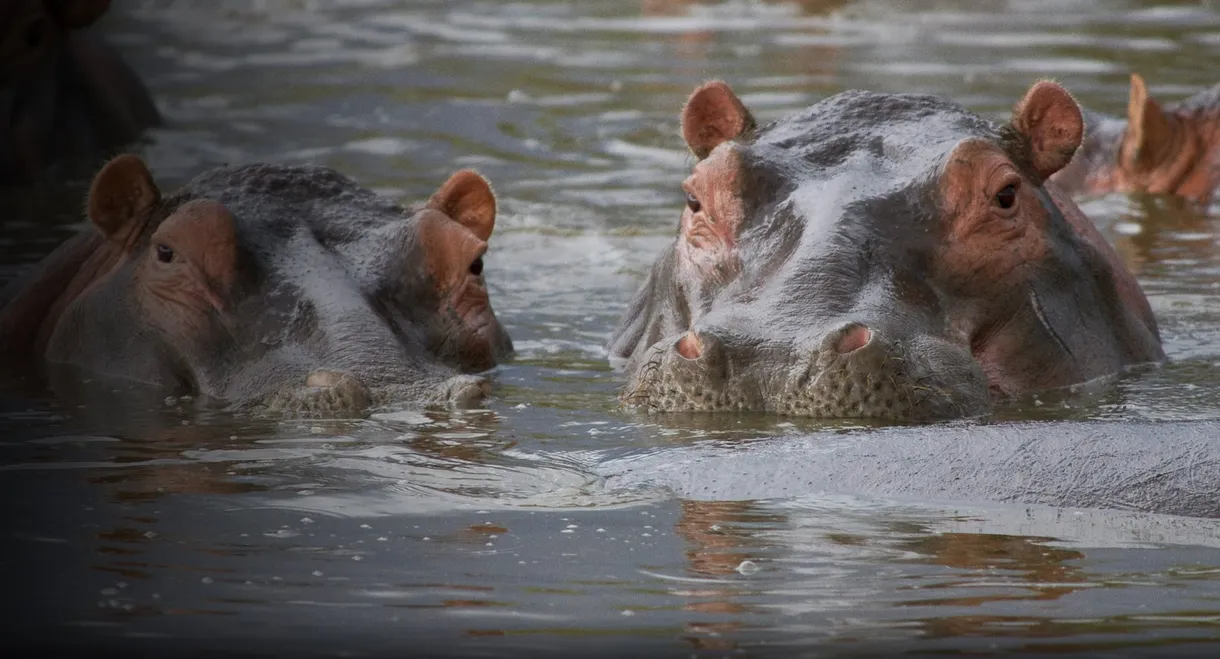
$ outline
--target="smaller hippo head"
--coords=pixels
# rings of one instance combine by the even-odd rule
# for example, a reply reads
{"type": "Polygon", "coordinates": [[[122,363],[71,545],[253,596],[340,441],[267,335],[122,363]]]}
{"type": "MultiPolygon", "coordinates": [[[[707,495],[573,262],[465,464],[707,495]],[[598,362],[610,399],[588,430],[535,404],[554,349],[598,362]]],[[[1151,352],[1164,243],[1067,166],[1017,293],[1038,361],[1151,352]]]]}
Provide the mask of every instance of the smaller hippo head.
{"type": "Polygon", "coordinates": [[[483,257],[494,226],[497,202],[487,181],[469,169],[454,174],[426,203],[407,211],[325,168],[270,165],[224,166],[199,176],[173,195],[163,197],[142,161],[128,154],[110,161],[94,179],[87,203],[92,227],[48,257],[0,314],[0,333],[12,347],[23,343],[53,362],[73,364],[87,371],[150,382],[179,393],[198,393],[244,405],[259,405],[301,413],[351,412],[379,401],[472,402],[486,395],[486,380],[464,374],[488,369],[513,350],[492,309],[484,277],[483,257]]]}
{"type": "Polygon", "coordinates": [[[1073,193],[1098,194],[1113,192],[1175,195],[1202,203],[1208,202],[1220,180],[1220,85],[1206,90],[1181,102],[1164,107],[1149,95],[1143,77],[1132,73],[1126,121],[1105,117],[1099,114],[1091,115],[1089,129],[1080,150],[1071,163],[1052,178],[1056,184],[1073,193]]]}
{"type": "Polygon", "coordinates": [[[682,135],[699,162],[681,186],[686,200],[673,243],[662,253],[608,345],[611,356],[625,361],[628,378],[622,401],[654,411],[753,410],[822,417],[866,417],[903,420],[979,415],[989,410],[993,398],[1072,384],[1117,371],[1126,364],[1163,359],[1154,318],[1137,284],[1092,225],[1071,201],[1043,187],[1043,181],[1069,161],[1084,132],[1081,112],[1069,93],[1055,83],[1038,82],[1015,107],[1010,123],[995,125],[955,104],[933,96],[844,92],[761,128],[727,84],[712,81],[692,94],[682,114],[682,135]]]}
{"type": "Polygon", "coordinates": [[[52,56],[68,32],[86,27],[94,22],[109,9],[110,0],[5,0],[0,6],[0,89],[38,73],[43,62],[52,56]]]}

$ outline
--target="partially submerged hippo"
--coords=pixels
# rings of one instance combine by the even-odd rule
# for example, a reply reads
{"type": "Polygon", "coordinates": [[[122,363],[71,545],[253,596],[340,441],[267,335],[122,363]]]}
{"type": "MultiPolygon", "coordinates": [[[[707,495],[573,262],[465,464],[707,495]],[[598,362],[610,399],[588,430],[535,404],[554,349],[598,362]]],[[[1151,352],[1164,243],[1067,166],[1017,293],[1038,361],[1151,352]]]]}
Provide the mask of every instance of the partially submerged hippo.
{"type": "Polygon", "coordinates": [[[6,0],[0,4],[0,183],[33,179],[43,169],[61,158],[94,153],[131,142],[147,127],[160,123],[160,116],[148,92],[136,75],[113,49],[82,31],[107,11],[110,0],[6,0]]]}
{"type": "Polygon", "coordinates": [[[1069,164],[1050,179],[1071,194],[1101,194],[1113,192],[1139,192],[1174,195],[1201,203],[1208,203],[1220,182],[1220,84],[1180,102],[1163,107],[1147,93],[1145,82],[1139,74],[1132,74],[1126,120],[1088,111],[1085,115],[1087,129],[1081,147],[1069,164]]]}
{"type": "Polygon", "coordinates": [[[674,242],[663,251],[608,344],[611,359],[625,360],[628,381],[621,397],[625,404],[655,411],[757,410],[796,415],[914,420],[977,415],[988,412],[993,398],[1059,387],[1111,374],[1131,364],[1164,360],[1156,322],[1138,284],[1080,209],[1042,181],[1068,163],[1084,132],[1080,110],[1070,95],[1056,83],[1038,82],[1016,106],[1010,124],[996,125],[936,96],[844,92],[762,128],[725,83],[711,82],[697,89],[681,114],[683,135],[699,162],[682,186],[687,200],[674,242]]]}
{"type": "Polygon", "coordinates": [[[93,180],[87,211],[92,225],[59,247],[24,278],[11,284],[0,312],[0,351],[10,363],[22,357],[76,365],[82,372],[149,382],[176,394],[200,394],[246,407],[257,406],[303,414],[349,413],[382,401],[467,403],[483,399],[488,385],[484,378],[462,374],[486,370],[513,350],[492,309],[483,275],[483,256],[495,223],[496,201],[487,181],[469,169],[454,174],[423,206],[407,211],[327,168],[262,164],[220,167],[202,174],[174,194],[163,197],[141,159],[127,154],[110,161],[93,180]]]}

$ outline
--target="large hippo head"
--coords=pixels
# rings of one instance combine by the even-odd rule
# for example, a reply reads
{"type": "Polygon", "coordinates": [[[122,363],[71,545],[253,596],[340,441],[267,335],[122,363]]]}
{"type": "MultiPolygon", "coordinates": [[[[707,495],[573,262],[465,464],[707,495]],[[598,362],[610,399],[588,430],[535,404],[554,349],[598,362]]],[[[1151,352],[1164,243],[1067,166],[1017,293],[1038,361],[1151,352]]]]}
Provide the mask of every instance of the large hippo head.
{"type": "Polygon", "coordinates": [[[628,378],[622,401],[654,411],[753,410],[823,417],[865,417],[905,420],[977,415],[988,411],[993,398],[1072,384],[1115,372],[1127,364],[1163,359],[1156,323],[1137,284],[1080,209],[1042,181],[1069,162],[1083,131],[1080,108],[1063,88],[1047,81],[1035,84],[1015,107],[1011,121],[999,126],[936,96],[844,92],[761,128],[726,84],[712,81],[694,92],[682,113],[682,132],[698,162],[682,186],[685,202],[676,237],[658,258],[609,343],[610,356],[625,361],[628,378]]]}
{"type": "Polygon", "coordinates": [[[1220,84],[1179,102],[1163,106],[1150,95],[1142,76],[1132,73],[1131,78],[1126,121],[1089,112],[1088,128],[1081,147],[1070,164],[1054,175],[1051,181],[1067,191],[1078,194],[1101,194],[1115,192],[1177,195],[1200,203],[1211,201],[1220,178],[1220,84]]]}
{"type": "Polygon", "coordinates": [[[111,160],[94,179],[87,203],[92,226],[51,253],[30,275],[14,284],[12,297],[0,313],[0,338],[5,352],[41,356],[51,362],[74,364],[87,372],[151,382],[175,393],[195,393],[235,403],[305,413],[352,412],[378,401],[471,402],[486,395],[487,380],[466,374],[488,369],[513,350],[491,307],[481,260],[494,227],[496,202],[487,180],[467,169],[454,174],[425,204],[407,211],[328,168],[263,164],[221,167],[200,175],[171,196],[163,196],[140,159],[129,155],[111,160]]]}

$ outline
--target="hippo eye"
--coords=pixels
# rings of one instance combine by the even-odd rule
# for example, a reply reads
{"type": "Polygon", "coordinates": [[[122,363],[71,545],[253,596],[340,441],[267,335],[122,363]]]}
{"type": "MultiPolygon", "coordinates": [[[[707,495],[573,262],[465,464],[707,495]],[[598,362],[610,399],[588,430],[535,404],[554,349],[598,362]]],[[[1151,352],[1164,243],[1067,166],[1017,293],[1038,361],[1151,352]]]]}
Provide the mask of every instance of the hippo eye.
{"type": "Polygon", "coordinates": [[[1003,209],[1009,209],[1016,203],[1016,189],[1014,185],[1009,184],[996,193],[995,199],[997,204],[1003,209]]]}
{"type": "Polygon", "coordinates": [[[484,266],[483,259],[480,257],[474,260],[470,266],[469,270],[472,275],[477,276],[481,275],[483,271],[484,266]]]}
{"type": "Polygon", "coordinates": [[[163,244],[157,244],[155,248],[157,260],[164,263],[168,263],[172,261],[174,257],[174,251],[169,247],[163,244]]]}
{"type": "Polygon", "coordinates": [[[698,213],[701,209],[701,204],[697,198],[691,193],[687,192],[686,195],[686,203],[693,213],[698,213]]]}

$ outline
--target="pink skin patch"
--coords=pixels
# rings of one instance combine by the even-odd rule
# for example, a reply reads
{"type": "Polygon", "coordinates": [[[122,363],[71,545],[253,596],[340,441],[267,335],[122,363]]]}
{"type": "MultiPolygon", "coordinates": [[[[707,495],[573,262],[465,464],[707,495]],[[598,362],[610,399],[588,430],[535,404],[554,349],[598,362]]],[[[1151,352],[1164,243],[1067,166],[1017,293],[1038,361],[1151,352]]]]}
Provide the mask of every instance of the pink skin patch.
{"type": "Polygon", "coordinates": [[[677,343],[676,348],[677,352],[683,357],[689,360],[697,359],[701,355],[702,349],[697,336],[693,331],[686,333],[677,343]]]}
{"type": "Polygon", "coordinates": [[[865,346],[871,341],[872,335],[871,330],[865,326],[861,325],[854,325],[846,331],[836,344],[835,349],[838,353],[845,354],[853,352],[865,346]]]}

